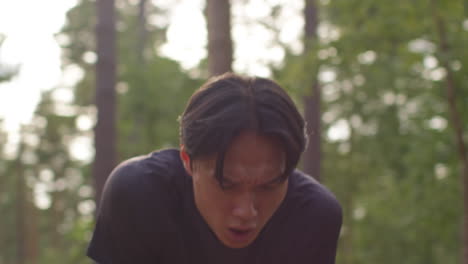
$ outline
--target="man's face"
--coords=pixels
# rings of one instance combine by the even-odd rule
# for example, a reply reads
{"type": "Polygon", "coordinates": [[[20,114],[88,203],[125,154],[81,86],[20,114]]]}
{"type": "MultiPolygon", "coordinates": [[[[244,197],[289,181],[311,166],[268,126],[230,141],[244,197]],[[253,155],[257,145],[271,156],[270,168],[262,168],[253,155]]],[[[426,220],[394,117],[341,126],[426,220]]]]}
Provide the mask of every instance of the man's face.
{"type": "Polygon", "coordinates": [[[287,192],[287,181],[281,180],[285,170],[285,157],[282,146],[277,139],[250,131],[244,131],[232,141],[225,155],[223,175],[224,179],[222,187],[215,177],[216,156],[194,160],[190,169],[189,160],[182,147],[181,156],[186,169],[193,179],[195,203],[200,213],[211,229],[223,244],[231,248],[243,248],[252,243],[284,199],[287,192]]]}

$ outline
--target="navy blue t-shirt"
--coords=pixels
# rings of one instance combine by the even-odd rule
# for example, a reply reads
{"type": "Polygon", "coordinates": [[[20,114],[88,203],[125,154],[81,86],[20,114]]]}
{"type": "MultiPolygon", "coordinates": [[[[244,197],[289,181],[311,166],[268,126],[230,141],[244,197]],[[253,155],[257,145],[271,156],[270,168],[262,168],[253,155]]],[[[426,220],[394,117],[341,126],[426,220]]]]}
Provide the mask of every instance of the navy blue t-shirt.
{"type": "Polygon", "coordinates": [[[88,250],[88,256],[100,264],[141,263],[163,264],[210,263],[256,263],[331,264],[335,262],[336,247],[342,221],[341,207],[332,193],[312,178],[297,170],[289,176],[288,189],[285,199],[253,243],[243,249],[232,249],[225,246],[219,241],[199,213],[194,202],[192,179],[186,172],[180,159],[178,150],[170,149],[152,153],[146,156],[131,159],[119,165],[111,174],[105,185],[95,228],[88,250]]]}

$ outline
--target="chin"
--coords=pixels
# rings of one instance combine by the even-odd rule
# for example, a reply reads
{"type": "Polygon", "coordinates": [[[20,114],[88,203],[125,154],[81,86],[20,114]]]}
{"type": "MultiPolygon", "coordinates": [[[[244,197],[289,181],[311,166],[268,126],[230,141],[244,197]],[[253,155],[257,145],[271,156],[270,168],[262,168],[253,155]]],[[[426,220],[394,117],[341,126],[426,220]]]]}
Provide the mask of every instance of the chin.
{"type": "Polygon", "coordinates": [[[225,237],[224,235],[222,240],[221,238],[220,240],[225,246],[234,249],[239,249],[247,247],[252,244],[255,240],[258,234],[255,230],[253,230],[249,233],[242,234],[236,234],[235,232],[227,231],[225,237]]]}
{"type": "Polygon", "coordinates": [[[227,241],[222,241],[223,244],[227,247],[233,249],[240,249],[245,248],[252,244],[253,241],[250,241],[246,243],[235,243],[227,241]]]}

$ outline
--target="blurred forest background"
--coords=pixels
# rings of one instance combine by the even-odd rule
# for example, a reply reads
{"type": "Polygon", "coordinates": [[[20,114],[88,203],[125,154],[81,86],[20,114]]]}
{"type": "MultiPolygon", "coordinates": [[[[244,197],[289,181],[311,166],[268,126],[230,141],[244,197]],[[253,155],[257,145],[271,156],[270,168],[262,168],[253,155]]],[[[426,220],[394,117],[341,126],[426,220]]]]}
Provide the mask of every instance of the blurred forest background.
{"type": "MultiPolygon", "coordinates": [[[[207,32],[205,57],[195,66],[187,67],[182,62],[164,55],[161,48],[167,41],[171,11],[181,0],[164,1],[166,5],[158,7],[158,0],[80,0],[68,11],[65,24],[56,38],[62,49],[63,68],[71,68],[80,73],[80,79],[71,87],[55,87],[44,91],[30,123],[22,125],[19,134],[13,135],[0,125],[0,264],[92,263],[84,255],[93,227],[93,216],[102,185],[111,168],[124,159],[162,148],[178,146],[178,117],[191,93],[210,76],[230,70],[243,74],[271,77],[285,87],[300,107],[308,121],[311,143],[302,160],[301,167],[329,187],[337,196],[344,208],[344,225],[341,232],[337,257],[337,264],[392,263],[423,264],[468,263],[468,221],[466,216],[468,209],[468,161],[466,148],[468,116],[468,1],[444,0],[398,0],[390,1],[354,0],[306,0],[290,1],[206,0],[206,28],[185,30],[207,32]],[[260,66],[261,70],[241,62],[239,49],[260,38],[268,41],[268,47],[247,60],[260,66]],[[301,19],[301,29],[288,27],[288,20],[301,19]],[[73,94],[72,100],[64,100],[58,95],[65,90],[73,94]],[[286,38],[289,31],[301,32],[297,39],[286,38]],[[238,31],[250,32],[247,38],[236,38],[238,31]],[[73,148],[91,152],[80,156],[73,148]],[[20,138],[12,147],[11,137],[20,138]]],[[[0,62],[0,81],[7,82],[14,78],[15,70],[0,62]]],[[[192,34],[188,34],[184,41],[190,43],[192,34]]]]}

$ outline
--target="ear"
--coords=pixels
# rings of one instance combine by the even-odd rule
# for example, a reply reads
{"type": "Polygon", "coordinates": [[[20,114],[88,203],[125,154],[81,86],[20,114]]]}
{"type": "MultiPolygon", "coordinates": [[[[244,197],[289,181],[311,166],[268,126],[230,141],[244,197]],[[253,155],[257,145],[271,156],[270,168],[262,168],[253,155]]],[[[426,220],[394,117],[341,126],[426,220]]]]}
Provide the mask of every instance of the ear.
{"type": "Polygon", "coordinates": [[[185,149],[185,147],[184,145],[180,145],[180,158],[187,173],[188,174],[191,176],[192,175],[191,162],[190,158],[185,149]]]}

